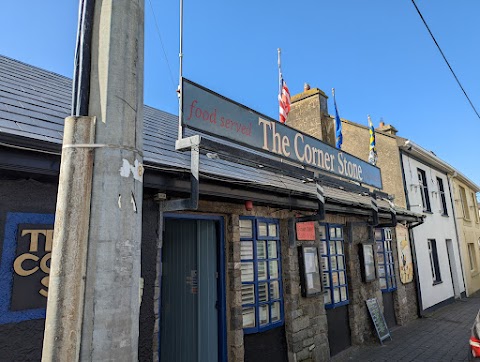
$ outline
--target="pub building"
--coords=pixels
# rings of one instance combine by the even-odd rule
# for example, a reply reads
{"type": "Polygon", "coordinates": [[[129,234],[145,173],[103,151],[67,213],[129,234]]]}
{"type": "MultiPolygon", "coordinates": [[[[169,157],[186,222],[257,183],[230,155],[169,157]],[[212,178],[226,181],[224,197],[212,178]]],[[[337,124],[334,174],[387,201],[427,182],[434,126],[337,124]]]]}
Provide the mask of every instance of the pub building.
{"type": "MultiPolygon", "coordinates": [[[[388,326],[405,324],[417,316],[416,292],[400,282],[396,226],[412,227],[422,222],[421,216],[393,205],[388,194],[383,193],[380,170],[353,156],[225,98],[191,82],[184,81],[184,138],[177,142],[178,117],[147,106],[144,110],[144,187],[141,276],[143,286],[140,311],[139,359],[143,361],[301,361],[305,360],[324,361],[354,345],[380,343],[366,301],[376,299],[388,326]]],[[[0,360],[40,360],[41,356],[51,248],[64,118],[70,113],[71,79],[4,57],[0,57],[0,303],[0,360]]]]}

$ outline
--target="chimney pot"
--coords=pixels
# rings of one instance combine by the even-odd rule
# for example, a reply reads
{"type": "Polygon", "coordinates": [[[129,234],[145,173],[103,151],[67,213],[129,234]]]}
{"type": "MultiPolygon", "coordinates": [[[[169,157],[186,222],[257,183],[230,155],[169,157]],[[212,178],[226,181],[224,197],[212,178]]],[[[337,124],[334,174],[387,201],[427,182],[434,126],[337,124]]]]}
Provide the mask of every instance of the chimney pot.
{"type": "Polygon", "coordinates": [[[380,127],[384,127],[385,125],[385,124],[382,120],[379,125],[380,127]]]}
{"type": "Polygon", "coordinates": [[[309,89],[310,91],[310,85],[308,83],[304,83],[304,92],[308,91],[309,89]]]}

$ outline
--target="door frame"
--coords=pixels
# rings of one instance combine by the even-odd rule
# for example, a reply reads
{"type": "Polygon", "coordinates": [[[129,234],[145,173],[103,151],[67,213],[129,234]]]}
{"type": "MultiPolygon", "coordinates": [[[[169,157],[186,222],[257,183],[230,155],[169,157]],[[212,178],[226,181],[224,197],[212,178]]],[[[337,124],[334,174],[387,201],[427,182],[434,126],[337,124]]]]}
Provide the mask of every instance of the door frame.
{"type": "MultiPolygon", "coordinates": [[[[162,249],[164,244],[163,235],[165,224],[167,219],[179,219],[202,220],[208,220],[215,221],[218,233],[217,250],[217,263],[218,281],[217,285],[218,307],[218,328],[219,334],[218,338],[219,348],[219,361],[227,361],[227,347],[226,324],[226,286],[225,263],[225,235],[224,228],[225,222],[223,216],[217,215],[185,214],[169,213],[164,213],[161,232],[162,234],[162,249]]],[[[159,328],[158,335],[158,357],[160,362],[161,334],[161,329],[159,328]]],[[[159,327],[161,324],[161,314],[162,308],[161,301],[162,299],[160,294],[159,302],[159,327]]],[[[160,278],[159,286],[160,288],[160,293],[162,289],[162,278],[160,278]]],[[[160,259],[163,263],[163,252],[160,259]]]]}

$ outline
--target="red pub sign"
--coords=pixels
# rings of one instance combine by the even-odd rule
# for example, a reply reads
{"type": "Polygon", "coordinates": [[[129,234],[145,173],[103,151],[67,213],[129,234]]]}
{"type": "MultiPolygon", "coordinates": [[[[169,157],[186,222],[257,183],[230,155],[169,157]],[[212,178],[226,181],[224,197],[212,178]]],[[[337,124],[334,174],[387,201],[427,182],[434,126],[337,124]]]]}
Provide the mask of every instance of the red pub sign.
{"type": "Polygon", "coordinates": [[[296,237],[298,241],[310,241],[315,240],[315,223],[314,221],[311,221],[307,222],[297,222],[295,226],[296,226],[296,237]]]}

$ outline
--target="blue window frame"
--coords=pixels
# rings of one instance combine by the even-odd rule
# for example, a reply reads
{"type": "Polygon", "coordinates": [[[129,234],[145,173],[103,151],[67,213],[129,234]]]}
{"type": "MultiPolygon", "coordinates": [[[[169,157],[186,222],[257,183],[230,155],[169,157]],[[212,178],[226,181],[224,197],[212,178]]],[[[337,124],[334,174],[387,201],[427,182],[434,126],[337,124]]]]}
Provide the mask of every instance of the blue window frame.
{"type": "Polygon", "coordinates": [[[244,333],[252,333],[261,332],[282,325],[284,321],[283,298],[281,275],[281,263],[279,229],[278,220],[272,219],[249,217],[240,217],[241,265],[242,297],[242,309],[244,333]]]}
{"type": "Polygon", "coordinates": [[[322,279],[324,291],[324,302],[326,310],[349,304],[348,286],[346,272],[346,265],[344,247],[343,225],[339,224],[321,224],[320,229],[322,268],[322,279]]]}
{"type": "Polygon", "coordinates": [[[382,292],[389,292],[397,289],[397,285],[395,273],[394,259],[392,249],[392,238],[391,229],[387,228],[382,229],[375,229],[375,236],[377,251],[377,264],[379,281],[382,292]]]}

